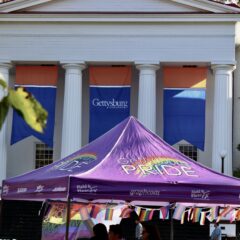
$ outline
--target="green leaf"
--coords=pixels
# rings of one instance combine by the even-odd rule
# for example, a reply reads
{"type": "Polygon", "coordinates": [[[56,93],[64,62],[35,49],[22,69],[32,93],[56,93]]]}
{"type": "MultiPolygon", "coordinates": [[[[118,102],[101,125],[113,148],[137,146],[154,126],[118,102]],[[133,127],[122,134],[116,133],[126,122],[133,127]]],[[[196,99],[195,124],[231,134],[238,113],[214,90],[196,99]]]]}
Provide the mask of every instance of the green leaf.
{"type": "Polygon", "coordinates": [[[0,84],[3,88],[3,89],[7,88],[7,84],[4,80],[0,78],[0,84]]]}
{"type": "Polygon", "coordinates": [[[43,133],[44,129],[46,126],[48,113],[47,112],[37,100],[28,92],[22,87],[20,87],[16,89],[18,90],[9,89],[9,102],[14,109],[20,114],[28,125],[36,131],[42,133],[43,133]]]}
{"type": "Polygon", "coordinates": [[[0,103],[0,129],[1,129],[6,118],[9,108],[8,96],[7,98],[7,96],[3,98],[0,103]]]}

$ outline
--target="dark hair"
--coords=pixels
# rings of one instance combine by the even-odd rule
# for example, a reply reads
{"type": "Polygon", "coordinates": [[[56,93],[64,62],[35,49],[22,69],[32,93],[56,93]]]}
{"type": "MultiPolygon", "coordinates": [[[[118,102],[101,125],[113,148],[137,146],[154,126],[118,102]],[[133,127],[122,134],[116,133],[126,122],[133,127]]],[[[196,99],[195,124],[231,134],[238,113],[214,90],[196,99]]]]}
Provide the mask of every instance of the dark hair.
{"type": "Polygon", "coordinates": [[[110,225],[109,232],[111,232],[115,234],[116,236],[117,234],[119,238],[122,238],[122,229],[120,225],[121,224],[118,224],[114,225],[110,225]]]}
{"type": "Polygon", "coordinates": [[[106,226],[104,224],[100,223],[99,223],[95,225],[94,224],[93,230],[95,237],[102,240],[106,240],[108,239],[108,235],[106,226]]]}
{"type": "Polygon", "coordinates": [[[144,230],[145,231],[149,234],[149,240],[160,240],[160,235],[158,229],[156,228],[157,227],[151,224],[143,223],[142,222],[144,230]]]}
{"type": "Polygon", "coordinates": [[[130,219],[132,219],[133,221],[137,221],[135,220],[139,221],[139,217],[137,213],[135,212],[137,211],[134,211],[130,212],[130,219]]]}

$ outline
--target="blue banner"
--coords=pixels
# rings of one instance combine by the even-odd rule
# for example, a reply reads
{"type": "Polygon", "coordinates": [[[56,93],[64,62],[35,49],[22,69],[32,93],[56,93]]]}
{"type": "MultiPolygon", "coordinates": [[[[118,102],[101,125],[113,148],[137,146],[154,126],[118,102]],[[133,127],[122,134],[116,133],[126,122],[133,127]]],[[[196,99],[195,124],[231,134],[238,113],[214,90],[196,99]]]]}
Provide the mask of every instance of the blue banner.
{"type": "Polygon", "coordinates": [[[48,114],[47,124],[43,134],[39,133],[35,131],[27,125],[20,115],[15,111],[14,110],[13,116],[12,131],[11,140],[11,144],[13,144],[26,138],[30,136],[34,136],[51,147],[53,147],[54,126],[55,116],[55,107],[56,91],[56,87],[39,87],[35,86],[37,87],[25,87],[28,92],[32,93],[33,96],[41,103],[43,107],[47,110],[48,114]]]}
{"type": "Polygon", "coordinates": [[[130,115],[130,86],[123,86],[105,87],[91,86],[90,89],[90,127],[89,140],[90,142],[105,133],[126,118],[130,115]]]}
{"type": "Polygon", "coordinates": [[[205,101],[206,93],[205,89],[195,89],[165,89],[164,92],[164,140],[171,145],[173,145],[182,140],[185,140],[191,144],[204,151],[205,129],[205,101]]]}

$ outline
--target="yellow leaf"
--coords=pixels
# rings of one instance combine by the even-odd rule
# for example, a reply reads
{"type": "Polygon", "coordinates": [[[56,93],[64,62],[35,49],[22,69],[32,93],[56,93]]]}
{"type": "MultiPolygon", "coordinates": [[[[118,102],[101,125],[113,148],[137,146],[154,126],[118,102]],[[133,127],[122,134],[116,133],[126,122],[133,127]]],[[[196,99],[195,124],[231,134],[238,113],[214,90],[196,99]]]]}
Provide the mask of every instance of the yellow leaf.
{"type": "Polygon", "coordinates": [[[22,116],[26,123],[36,131],[42,133],[46,125],[48,113],[47,112],[37,100],[28,92],[22,87],[20,87],[15,90],[11,89],[9,89],[9,94],[8,96],[9,102],[14,109],[22,116]]]}

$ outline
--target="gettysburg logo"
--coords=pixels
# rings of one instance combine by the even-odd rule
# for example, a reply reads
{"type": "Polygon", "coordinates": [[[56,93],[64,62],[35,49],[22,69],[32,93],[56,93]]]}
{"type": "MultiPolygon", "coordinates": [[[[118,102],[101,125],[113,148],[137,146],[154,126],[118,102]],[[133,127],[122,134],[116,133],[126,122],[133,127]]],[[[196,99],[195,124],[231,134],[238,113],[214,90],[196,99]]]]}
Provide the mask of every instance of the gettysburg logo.
{"type": "Polygon", "coordinates": [[[97,159],[97,157],[95,153],[82,153],[73,157],[62,161],[51,168],[50,171],[55,170],[65,171],[72,172],[77,169],[81,169],[81,168],[85,167],[91,163],[96,161],[97,159]]]}
{"type": "Polygon", "coordinates": [[[137,175],[141,177],[153,175],[162,175],[175,176],[179,176],[183,175],[191,177],[198,177],[198,176],[194,169],[192,169],[190,165],[187,163],[181,160],[171,158],[153,157],[149,157],[151,158],[142,159],[135,161],[125,159],[121,159],[118,161],[121,166],[122,170],[127,174],[132,174],[137,175]]]}
{"type": "Polygon", "coordinates": [[[95,107],[99,107],[109,109],[124,109],[128,108],[128,101],[118,101],[113,98],[110,100],[101,100],[97,98],[94,98],[92,101],[92,105],[95,107]]]}

